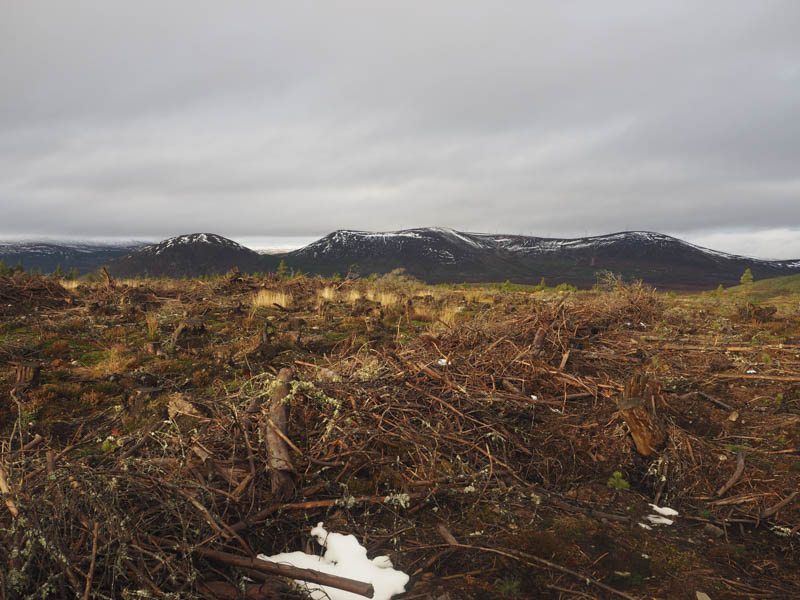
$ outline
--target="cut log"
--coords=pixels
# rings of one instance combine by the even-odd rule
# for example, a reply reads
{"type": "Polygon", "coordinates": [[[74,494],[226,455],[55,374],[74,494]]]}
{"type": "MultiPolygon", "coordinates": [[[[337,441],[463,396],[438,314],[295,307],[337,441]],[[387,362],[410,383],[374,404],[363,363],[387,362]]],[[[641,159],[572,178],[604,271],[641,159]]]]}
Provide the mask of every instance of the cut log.
{"type": "Polygon", "coordinates": [[[288,438],[288,404],[284,401],[289,394],[289,382],[293,379],[294,375],[291,369],[282,368],[278,376],[278,387],[273,391],[265,417],[262,422],[267,448],[272,493],[278,501],[287,501],[295,495],[296,485],[294,476],[295,472],[291,459],[290,449],[284,438],[288,438]]]}
{"type": "Polygon", "coordinates": [[[660,388],[657,382],[649,381],[645,374],[637,374],[626,383],[622,397],[617,399],[617,406],[628,426],[634,441],[637,451],[644,456],[649,456],[657,452],[664,444],[666,440],[666,431],[656,415],[656,400],[661,396],[660,388]]]}

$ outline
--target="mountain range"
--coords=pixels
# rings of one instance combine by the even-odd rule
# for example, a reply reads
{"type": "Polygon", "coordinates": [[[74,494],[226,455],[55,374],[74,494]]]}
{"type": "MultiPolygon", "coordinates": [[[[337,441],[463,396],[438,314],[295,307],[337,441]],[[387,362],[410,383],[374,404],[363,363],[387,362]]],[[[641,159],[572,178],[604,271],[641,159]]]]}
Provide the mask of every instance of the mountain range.
{"type": "Polygon", "coordinates": [[[764,260],[720,252],[694,245],[674,237],[654,232],[634,231],[571,239],[460,232],[452,229],[432,227],[389,232],[336,231],[300,249],[280,254],[260,254],[224,237],[210,233],[197,233],[172,237],[157,244],[99,245],[18,244],[0,243],[0,258],[11,266],[21,259],[25,268],[51,272],[59,263],[64,270],[74,267],[83,272],[107,264],[110,271],[120,277],[144,276],[173,277],[222,274],[237,266],[243,273],[274,271],[282,260],[292,270],[324,275],[355,273],[364,276],[403,268],[411,275],[430,283],[455,282],[511,282],[537,284],[543,277],[548,285],[567,283],[587,288],[596,282],[598,271],[612,271],[630,279],[639,279],[663,289],[697,290],[737,284],[743,272],[749,268],[757,279],[800,273],[800,260],[764,260]]]}
{"type": "Polygon", "coordinates": [[[596,282],[598,271],[612,271],[668,289],[710,289],[721,283],[726,286],[737,284],[744,270],[749,268],[758,279],[800,273],[800,260],[763,260],[725,253],[697,246],[668,235],[644,231],[630,231],[598,236],[566,239],[461,232],[445,228],[422,228],[382,233],[344,230],[336,231],[305,247],[285,255],[284,259],[289,266],[319,273],[346,272],[350,265],[355,265],[362,273],[385,272],[397,267],[404,267],[411,275],[432,283],[506,281],[536,284],[543,278],[551,285],[563,282],[587,288],[596,282]]]}
{"type": "Polygon", "coordinates": [[[99,243],[61,241],[18,241],[16,242],[0,242],[0,258],[9,268],[20,264],[29,271],[53,272],[59,267],[65,272],[75,268],[81,275],[98,269],[103,265],[114,259],[133,253],[147,246],[147,242],[99,243]]]}

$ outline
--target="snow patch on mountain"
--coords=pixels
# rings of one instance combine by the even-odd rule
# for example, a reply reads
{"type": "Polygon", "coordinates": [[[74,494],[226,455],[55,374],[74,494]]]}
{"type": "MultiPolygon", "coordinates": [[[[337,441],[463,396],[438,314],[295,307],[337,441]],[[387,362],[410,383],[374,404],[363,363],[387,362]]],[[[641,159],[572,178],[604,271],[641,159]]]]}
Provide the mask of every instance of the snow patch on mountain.
{"type": "Polygon", "coordinates": [[[144,246],[144,242],[95,243],[67,242],[13,241],[0,241],[0,255],[26,254],[49,255],[64,254],[68,252],[86,254],[107,250],[134,250],[144,246]]]}
{"type": "Polygon", "coordinates": [[[739,260],[786,268],[800,268],[800,261],[770,261],[726,253],[695,245],[665,234],[647,231],[627,231],[598,236],[579,238],[547,238],[518,235],[500,235],[483,233],[461,232],[442,226],[385,232],[370,232],[354,230],[339,230],[297,251],[301,255],[316,258],[332,258],[338,255],[363,252],[375,252],[382,248],[395,252],[401,252],[413,242],[419,252],[447,264],[454,264],[474,251],[493,251],[530,256],[577,251],[590,251],[616,246],[630,245],[634,249],[645,247],[656,247],[666,249],[691,249],[714,259],[739,260]],[[420,248],[420,244],[429,246],[420,248]]]}
{"type": "Polygon", "coordinates": [[[194,233],[173,237],[165,240],[157,244],[151,245],[141,249],[144,254],[159,255],[171,249],[199,244],[207,244],[230,249],[249,251],[249,249],[234,241],[218,235],[210,233],[194,233]]]}

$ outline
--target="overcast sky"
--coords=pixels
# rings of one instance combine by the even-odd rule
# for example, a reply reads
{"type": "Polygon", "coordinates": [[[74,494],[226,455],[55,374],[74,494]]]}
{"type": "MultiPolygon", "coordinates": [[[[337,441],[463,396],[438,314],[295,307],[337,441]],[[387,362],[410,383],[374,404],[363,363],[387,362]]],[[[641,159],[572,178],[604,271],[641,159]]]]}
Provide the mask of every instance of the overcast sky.
{"type": "Polygon", "coordinates": [[[208,230],[259,246],[268,237],[307,241],[339,228],[383,230],[435,225],[470,231],[577,237],[633,229],[660,231],[723,250],[774,258],[800,258],[800,3],[795,0],[620,2],[323,1],[53,1],[5,2],[0,24],[0,237],[157,238],[208,230]]]}

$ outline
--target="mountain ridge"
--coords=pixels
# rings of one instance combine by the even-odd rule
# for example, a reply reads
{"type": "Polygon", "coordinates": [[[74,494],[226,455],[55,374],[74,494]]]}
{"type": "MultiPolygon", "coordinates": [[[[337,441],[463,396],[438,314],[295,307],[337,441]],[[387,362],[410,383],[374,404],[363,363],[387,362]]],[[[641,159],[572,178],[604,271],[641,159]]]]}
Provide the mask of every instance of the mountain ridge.
{"type": "Polygon", "coordinates": [[[172,237],[144,247],[135,252],[111,261],[108,266],[111,273],[120,277],[132,277],[146,275],[156,277],[176,277],[206,275],[221,275],[236,267],[243,272],[255,272],[264,270],[268,262],[258,253],[228,238],[212,233],[192,233],[172,237]]]}
{"type": "Polygon", "coordinates": [[[542,277],[554,283],[566,282],[583,287],[592,286],[598,271],[610,270],[670,289],[708,289],[720,284],[735,285],[746,268],[759,270],[761,278],[800,273],[800,260],[773,260],[757,259],[704,248],[665,234],[648,231],[629,231],[579,238],[557,238],[464,232],[442,227],[432,227],[383,232],[367,232],[355,230],[338,230],[303,248],[284,255],[287,264],[296,268],[326,273],[346,270],[350,264],[358,265],[363,272],[385,272],[399,266],[426,282],[466,281],[470,282],[511,280],[520,283],[537,283],[542,277]]]}
{"type": "Polygon", "coordinates": [[[146,242],[136,241],[114,242],[88,242],[72,240],[67,241],[47,240],[21,240],[19,241],[0,241],[0,258],[9,266],[14,266],[19,263],[28,271],[41,271],[47,273],[55,271],[59,265],[64,272],[74,269],[83,274],[96,270],[111,260],[134,252],[146,246],[146,242]]]}
{"type": "MultiPolygon", "coordinates": [[[[650,231],[629,231],[575,238],[560,238],[468,232],[442,227],[427,227],[384,232],[339,229],[295,251],[273,254],[261,254],[225,237],[211,233],[197,233],[175,236],[154,244],[104,246],[106,263],[113,274],[122,277],[144,276],[173,277],[222,274],[237,266],[242,272],[262,272],[275,270],[282,259],[292,270],[321,275],[352,273],[363,275],[386,273],[399,268],[428,283],[492,282],[507,281],[536,285],[543,277],[548,284],[568,283],[581,287],[591,287],[600,271],[613,271],[631,279],[635,278],[665,289],[697,290],[738,284],[741,275],[747,267],[760,279],[800,273],[800,259],[770,260],[747,257],[702,247],[668,235],[650,231]]],[[[56,259],[64,270],[73,266],[64,257],[67,250],[51,243],[26,242],[17,244],[17,250],[48,257],[54,270],[56,259]]],[[[89,256],[98,245],[73,243],[69,247],[70,256],[85,254],[89,256]]],[[[0,258],[13,255],[14,245],[0,242],[0,258]]]]}

